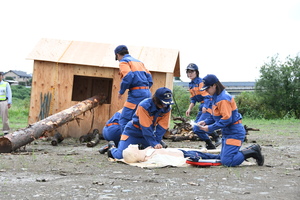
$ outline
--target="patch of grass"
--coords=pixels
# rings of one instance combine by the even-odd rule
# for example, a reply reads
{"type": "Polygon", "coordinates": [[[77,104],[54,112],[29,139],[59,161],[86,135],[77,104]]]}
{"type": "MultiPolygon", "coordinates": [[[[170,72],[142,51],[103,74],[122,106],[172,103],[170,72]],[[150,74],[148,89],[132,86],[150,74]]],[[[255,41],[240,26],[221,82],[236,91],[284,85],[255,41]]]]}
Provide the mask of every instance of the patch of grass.
{"type": "MultiPolygon", "coordinates": [[[[300,137],[300,119],[292,119],[294,118],[288,119],[274,119],[270,120],[262,119],[257,119],[245,118],[242,120],[243,125],[247,125],[250,128],[260,129],[260,134],[274,134],[286,136],[293,135],[295,134],[300,137]]],[[[170,129],[173,129],[174,125],[174,121],[172,120],[171,119],[170,125],[170,129]]]]}
{"type": "Polygon", "coordinates": [[[256,128],[260,129],[260,133],[270,134],[274,134],[288,136],[292,134],[294,135],[295,134],[300,137],[300,119],[292,119],[294,118],[288,119],[274,119],[270,120],[262,119],[252,119],[244,118],[243,120],[243,124],[246,125],[251,128],[256,128]]]}
{"type": "MultiPolygon", "coordinates": [[[[9,124],[12,132],[13,131],[18,130],[18,129],[27,127],[28,123],[29,109],[30,100],[27,98],[25,99],[13,99],[13,103],[11,107],[8,111],[9,113],[9,124]]],[[[0,118],[0,122],[2,125],[2,118],[0,118]]]]}

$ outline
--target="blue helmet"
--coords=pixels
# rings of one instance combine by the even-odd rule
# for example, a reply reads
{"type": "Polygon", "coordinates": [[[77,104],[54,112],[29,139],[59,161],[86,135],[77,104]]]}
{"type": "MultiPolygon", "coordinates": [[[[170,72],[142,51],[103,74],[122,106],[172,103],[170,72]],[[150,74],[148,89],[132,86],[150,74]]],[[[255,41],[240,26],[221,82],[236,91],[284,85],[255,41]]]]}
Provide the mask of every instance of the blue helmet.
{"type": "Polygon", "coordinates": [[[187,66],[186,70],[191,70],[198,71],[198,66],[196,64],[192,63],[191,63],[187,66]]]}

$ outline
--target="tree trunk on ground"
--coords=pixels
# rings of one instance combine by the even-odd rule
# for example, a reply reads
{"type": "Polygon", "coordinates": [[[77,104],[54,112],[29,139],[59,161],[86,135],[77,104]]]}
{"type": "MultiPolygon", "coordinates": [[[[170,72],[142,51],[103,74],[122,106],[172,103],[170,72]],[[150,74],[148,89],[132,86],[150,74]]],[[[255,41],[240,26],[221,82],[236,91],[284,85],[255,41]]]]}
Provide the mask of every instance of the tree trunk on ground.
{"type": "Polygon", "coordinates": [[[98,105],[102,105],[105,101],[106,97],[102,95],[96,95],[73,106],[69,108],[46,118],[33,124],[30,124],[27,128],[18,130],[5,136],[0,138],[0,153],[9,153],[37,139],[46,133],[51,131],[69,122],[74,120],[79,115],[98,106],[98,105]]]}

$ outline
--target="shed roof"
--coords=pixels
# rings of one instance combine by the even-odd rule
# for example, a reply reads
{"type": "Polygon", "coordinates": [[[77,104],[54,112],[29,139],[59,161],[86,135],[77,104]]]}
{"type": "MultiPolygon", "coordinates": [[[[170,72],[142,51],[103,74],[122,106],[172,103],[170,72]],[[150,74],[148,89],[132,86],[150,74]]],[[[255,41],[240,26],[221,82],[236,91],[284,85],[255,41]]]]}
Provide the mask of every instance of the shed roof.
{"type": "MultiPolygon", "coordinates": [[[[42,38],[38,43],[33,50],[28,56],[27,59],[46,61],[61,63],[67,63],[85,65],[103,67],[119,68],[119,63],[115,59],[114,50],[117,45],[111,44],[89,42],[75,41],[71,41],[54,39],[50,39],[42,38]]],[[[129,46],[128,44],[129,53],[135,58],[140,60],[144,63],[148,70],[158,72],[163,72],[174,73],[174,77],[180,77],[180,72],[179,51],[174,49],[159,48],[138,46],[129,46]]]]}

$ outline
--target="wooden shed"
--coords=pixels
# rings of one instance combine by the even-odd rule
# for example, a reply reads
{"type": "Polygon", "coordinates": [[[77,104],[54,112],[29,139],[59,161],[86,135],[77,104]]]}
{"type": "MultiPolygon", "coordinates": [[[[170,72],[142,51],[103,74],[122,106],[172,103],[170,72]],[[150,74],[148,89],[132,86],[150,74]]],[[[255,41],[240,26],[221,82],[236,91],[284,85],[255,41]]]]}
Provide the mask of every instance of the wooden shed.
{"type": "MultiPolygon", "coordinates": [[[[79,137],[87,133],[96,128],[101,132],[103,127],[108,119],[116,112],[123,107],[124,102],[127,98],[127,91],[120,102],[118,98],[118,92],[120,87],[119,62],[115,60],[114,49],[118,44],[111,44],[50,39],[41,39],[27,58],[34,60],[29,118],[28,120],[29,124],[39,121],[41,119],[40,115],[45,97],[48,97],[48,116],[57,113],[97,94],[101,93],[107,96],[106,103],[95,108],[93,111],[84,113],[79,122],[73,121],[59,128],[58,131],[65,137],[79,137]]],[[[129,50],[130,55],[142,61],[152,74],[154,84],[150,91],[154,93],[157,88],[165,86],[171,89],[173,88],[173,77],[180,77],[180,69],[179,50],[127,45],[129,50]]]]}

